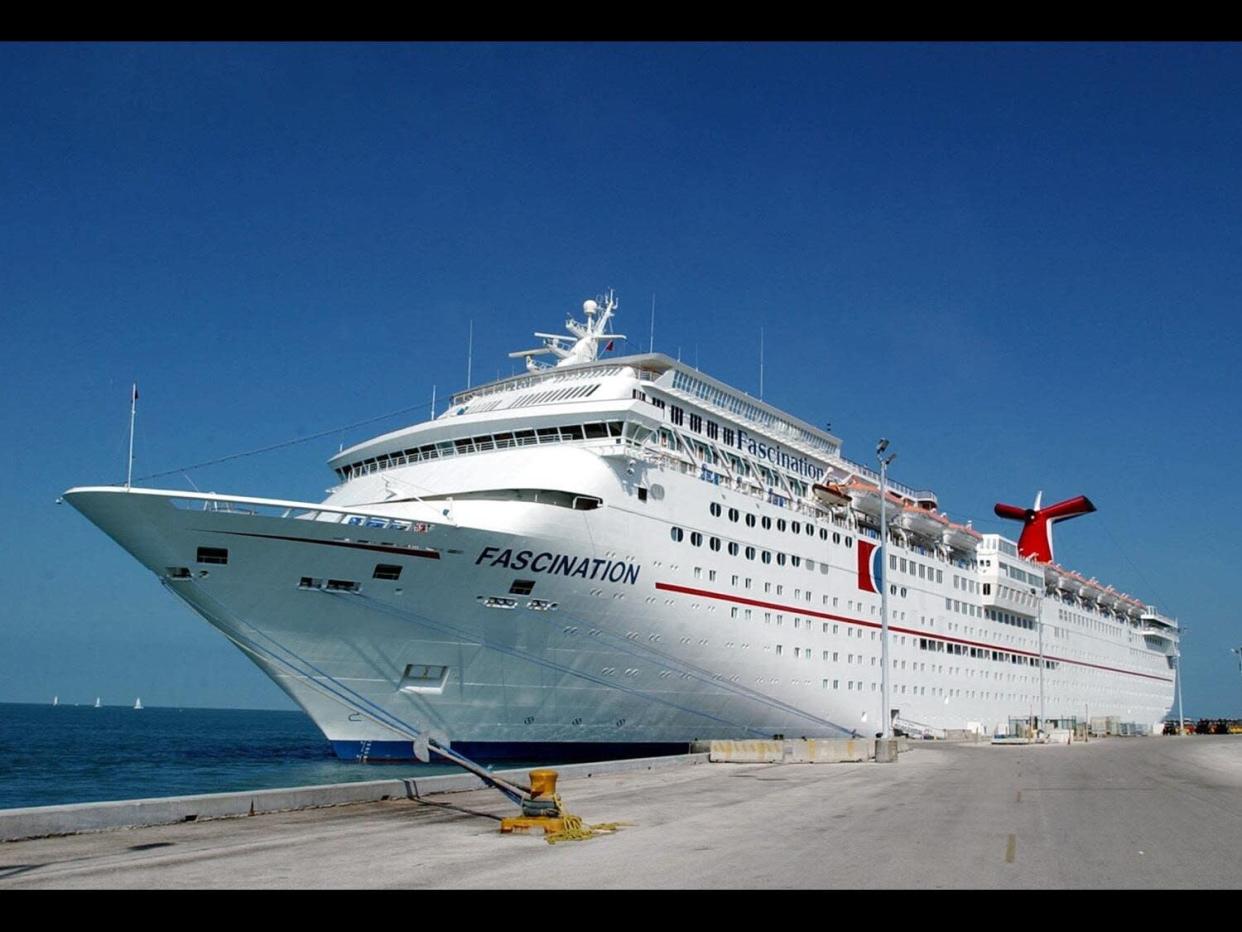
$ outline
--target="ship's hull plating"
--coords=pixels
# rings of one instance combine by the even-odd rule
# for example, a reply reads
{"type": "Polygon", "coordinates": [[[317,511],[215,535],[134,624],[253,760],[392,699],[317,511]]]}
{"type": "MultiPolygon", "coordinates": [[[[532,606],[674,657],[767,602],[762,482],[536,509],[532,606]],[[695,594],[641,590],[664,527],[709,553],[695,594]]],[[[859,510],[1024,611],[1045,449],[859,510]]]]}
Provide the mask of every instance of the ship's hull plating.
{"type": "MultiPolygon", "coordinates": [[[[619,465],[598,466],[594,480],[606,504],[589,512],[537,503],[460,503],[430,521],[428,508],[408,503],[359,511],[411,517],[409,529],[354,527],[337,515],[286,517],[173,507],[176,493],[74,490],[65,497],[163,580],[167,587],[239,646],[315,721],[340,756],[352,759],[409,759],[412,732],[428,732],[461,747],[533,757],[540,746],[593,746],[605,755],[618,744],[682,745],[694,739],[872,734],[880,728],[879,596],[859,589],[855,551],[816,534],[757,541],[801,557],[800,566],[765,564],[708,548],[712,535],[740,534],[708,517],[711,501],[761,515],[787,513],[671,469],[641,465],[641,482],[661,485],[661,501],[636,499],[634,480],[619,465]],[[228,550],[227,563],[200,563],[200,547],[228,550]],[[398,579],[376,578],[380,565],[401,566],[398,579]],[[704,536],[697,546],[687,540],[697,527],[704,536]]],[[[911,584],[891,604],[893,705],[901,718],[936,728],[995,727],[1039,711],[1039,669],[930,650],[927,644],[970,645],[1030,656],[1036,648],[1033,632],[989,631],[948,614],[943,590],[911,584]]],[[[1093,655],[1064,640],[1044,648],[1059,664],[1045,673],[1045,716],[1050,719],[1110,715],[1156,727],[1171,706],[1173,679],[1164,658],[1124,646],[1093,655]]]]}

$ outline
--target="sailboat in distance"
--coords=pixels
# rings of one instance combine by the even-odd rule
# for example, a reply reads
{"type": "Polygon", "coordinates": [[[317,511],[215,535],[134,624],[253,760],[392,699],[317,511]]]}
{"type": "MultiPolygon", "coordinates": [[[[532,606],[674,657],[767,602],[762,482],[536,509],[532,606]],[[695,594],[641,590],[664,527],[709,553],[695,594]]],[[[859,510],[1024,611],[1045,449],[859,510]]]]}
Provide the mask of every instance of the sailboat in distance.
{"type": "Polygon", "coordinates": [[[143,708],[140,697],[136,699],[134,707],[135,710],[142,710],[143,708]]]}
{"type": "Polygon", "coordinates": [[[101,702],[100,697],[97,697],[96,699],[93,707],[97,709],[102,707],[101,706],[101,702]]]}

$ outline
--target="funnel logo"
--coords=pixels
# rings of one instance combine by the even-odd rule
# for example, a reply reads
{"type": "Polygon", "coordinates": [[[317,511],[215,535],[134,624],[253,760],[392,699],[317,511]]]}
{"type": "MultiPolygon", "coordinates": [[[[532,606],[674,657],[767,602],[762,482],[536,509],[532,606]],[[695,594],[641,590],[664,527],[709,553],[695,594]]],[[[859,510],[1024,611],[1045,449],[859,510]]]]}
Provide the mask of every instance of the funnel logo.
{"type": "Polygon", "coordinates": [[[1095,505],[1086,497],[1080,496],[1041,508],[1042,492],[1037,495],[1033,508],[1026,509],[1002,503],[995,504],[995,513],[1000,517],[1024,522],[1018,545],[1019,555],[1044,563],[1053,561],[1052,524],[1096,511],[1095,505]]]}
{"type": "Polygon", "coordinates": [[[870,541],[859,539],[857,543],[858,573],[858,586],[861,590],[871,592],[880,592],[884,583],[883,576],[883,549],[870,541]]]}

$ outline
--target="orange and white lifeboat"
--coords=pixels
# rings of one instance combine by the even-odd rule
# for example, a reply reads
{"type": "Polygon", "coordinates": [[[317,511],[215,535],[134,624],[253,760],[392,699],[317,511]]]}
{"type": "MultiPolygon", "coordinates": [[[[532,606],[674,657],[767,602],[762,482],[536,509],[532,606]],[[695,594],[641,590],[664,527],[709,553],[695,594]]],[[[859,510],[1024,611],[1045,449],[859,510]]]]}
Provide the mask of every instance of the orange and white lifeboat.
{"type": "Polygon", "coordinates": [[[833,482],[812,485],[812,491],[814,496],[819,503],[829,507],[840,507],[850,503],[851,497],[847,490],[840,484],[833,482]]]}
{"type": "Polygon", "coordinates": [[[982,535],[971,527],[967,525],[962,525],[949,522],[948,526],[942,533],[942,539],[945,544],[952,548],[960,550],[973,550],[982,539],[982,535]]]}

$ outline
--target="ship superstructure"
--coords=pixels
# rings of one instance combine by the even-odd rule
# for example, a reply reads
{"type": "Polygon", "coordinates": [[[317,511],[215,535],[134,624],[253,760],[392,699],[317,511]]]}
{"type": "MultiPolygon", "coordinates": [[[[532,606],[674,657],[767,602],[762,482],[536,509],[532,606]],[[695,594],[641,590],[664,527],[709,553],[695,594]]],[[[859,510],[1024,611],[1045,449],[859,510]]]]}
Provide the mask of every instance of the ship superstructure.
{"type": "MultiPolygon", "coordinates": [[[[568,321],[569,339],[545,333],[542,349],[522,351],[528,372],[462,391],[432,420],[375,437],[336,454],[329,462],[340,482],[321,503],[131,488],[78,488],[64,496],[162,579],[163,583],[236,643],[306,711],[345,758],[410,757],[410,730],[482,752],[545,745],[675,744],[715,737],[871,735],[881,730],[880,586],[888,587],[893,716],[907,730],[993,729],[1041,711],[1045,721],[1110,716],[1154,730],[1172,706],[1178,623],[1138,600],[1049,561],[1052,556],[946,518],[933,492],[887,482],[888,547],[879,548],[880,476],[843,456],[839,438],[659,353],[599,358],[618,336],[606,330],[616,306],[611,295],[584,305],[586,322],[568,321]],[[539,352],[557,357],[555,366],[536,363],[539,352]]],[[[1040,517],[1042,527],[1074,510],[1066,510],[1040,517]]]]}

